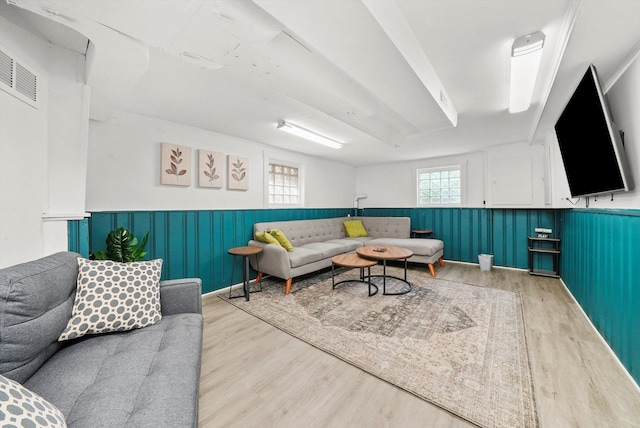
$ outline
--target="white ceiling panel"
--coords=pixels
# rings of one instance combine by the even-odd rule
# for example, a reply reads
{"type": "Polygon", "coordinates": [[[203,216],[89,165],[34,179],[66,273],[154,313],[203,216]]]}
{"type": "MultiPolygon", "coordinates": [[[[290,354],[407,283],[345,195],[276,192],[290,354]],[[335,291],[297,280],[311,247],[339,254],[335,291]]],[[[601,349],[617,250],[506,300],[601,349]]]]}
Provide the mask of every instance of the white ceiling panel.
{"type": "Polygon", "coordinates": [[[633,0],[317,0],[11,0],[29,27],[54,43],[78,51],[90,41],[95,47],[88,72],[93,96],[91,110],[100,113],[96,119],[105,120],[117,110],[138,113],[355,165],[375,164],[476,151],[498,144],[539,142],[549,132],[587,64],[594,62],[604,82],[615,77],[626,60],[638,53],[640,2],[633,0]],[[513,39],[540,29],[546,34],[545,49],[532,105],[525,113],[508,113],[510,50],[513,39]],[[341,151],[310,144],[276,130],[275,123],[282,118],[345,142],[341,151]],[[443,103],[456,113],[454,121],[443,103]],[[125,78],[127,66],[136,71],[125,78]]]}

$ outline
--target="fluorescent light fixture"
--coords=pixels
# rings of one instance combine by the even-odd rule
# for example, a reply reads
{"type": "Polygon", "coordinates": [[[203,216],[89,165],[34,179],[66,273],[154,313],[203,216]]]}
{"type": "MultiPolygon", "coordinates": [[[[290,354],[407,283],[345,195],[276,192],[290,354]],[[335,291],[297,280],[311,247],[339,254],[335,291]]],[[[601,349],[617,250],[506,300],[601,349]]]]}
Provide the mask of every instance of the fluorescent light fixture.
{"type": "Polygon", "coordinates": [[[343,144],[330,138],[321,135],[307,129],[283,120],[280,120],[277,124],[277,128],[306,139],[315,142],[335,149],[339,149],[343,148],[343,144]]]}
{"type": "Polygon", "coordinates": [[[543,50],[545,35],[542,31],[538,31],[516,39],[512,45],[511,58],[511,77],[509,111],[512,113],[522,112],[528,109],[531,103],[532,98],[543,50]]]}

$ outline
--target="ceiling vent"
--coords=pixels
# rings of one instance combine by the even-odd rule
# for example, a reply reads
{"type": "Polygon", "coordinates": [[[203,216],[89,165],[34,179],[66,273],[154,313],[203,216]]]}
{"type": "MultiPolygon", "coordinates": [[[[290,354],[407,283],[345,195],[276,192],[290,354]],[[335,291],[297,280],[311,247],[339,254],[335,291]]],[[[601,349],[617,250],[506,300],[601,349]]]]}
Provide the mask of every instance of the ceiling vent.
{"type": "Polygon", "coordinates": [[[10,94],[24,102],[32,106],[37,108],[39,99],[38,94],[38,79],[36,74],[32,72],[29,68],[20,62],[4,48],[0,47],[0,89],[10,94]]]}

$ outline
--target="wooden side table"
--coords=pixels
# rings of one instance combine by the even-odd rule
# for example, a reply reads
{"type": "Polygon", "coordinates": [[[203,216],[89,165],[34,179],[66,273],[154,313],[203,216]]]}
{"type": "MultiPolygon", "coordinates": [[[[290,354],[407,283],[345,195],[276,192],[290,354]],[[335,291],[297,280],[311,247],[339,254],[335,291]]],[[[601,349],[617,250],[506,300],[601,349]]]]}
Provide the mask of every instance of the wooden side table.
{"type": "MultiPolygon", "coordinates": [[[[231,289],[233,285],[233,273],[235,270],[235,262],[237,258],[236,256],[242,256],[244,266],[243,273],[243,288],[246,301],[250,300],[249,268],[249,256],[256,255],[262,251],[262,247],[250,246],[243,246],[229,249],[228,253],[234,256],[234,262],[232,267],[232,271],[229,292],[229,299],[241,297],[243,295],[233,296],[231,294],[231,289]]],[[[256,263],[257,265],[257,258],[256,263]]]]}
{"type": "Polygon", "coordinates": [[[411,232],[412,237],[415,238],[421,237],[425,237],[432,234],[432,230],[430,229],[412,229],[411,232]]]}

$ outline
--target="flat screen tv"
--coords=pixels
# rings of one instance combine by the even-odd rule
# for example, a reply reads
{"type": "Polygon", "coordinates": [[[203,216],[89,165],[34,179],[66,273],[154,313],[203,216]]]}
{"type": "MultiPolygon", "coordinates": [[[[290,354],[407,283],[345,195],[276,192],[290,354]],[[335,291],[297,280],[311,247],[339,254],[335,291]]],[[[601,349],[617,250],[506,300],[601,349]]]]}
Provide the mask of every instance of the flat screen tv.
{"type": "Polygon", "coordinates": [[[555,129],[572,197],[586,197],[632,190],[634,186],[629,170],[628,163],[620,133],[614,124],[594,66],[590,65],[556,123],[555,129]]]}

